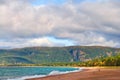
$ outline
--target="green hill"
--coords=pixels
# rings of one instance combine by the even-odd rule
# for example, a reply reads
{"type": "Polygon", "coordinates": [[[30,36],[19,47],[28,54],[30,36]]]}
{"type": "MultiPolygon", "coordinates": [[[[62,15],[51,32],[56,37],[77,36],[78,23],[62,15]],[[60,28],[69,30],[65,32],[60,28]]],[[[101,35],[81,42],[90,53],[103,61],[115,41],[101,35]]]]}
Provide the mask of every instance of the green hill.
{"type": "Polygon", "coordinates": [[[90,60],[95,58],[111,56],[118,55],[116,54],[120,53],[120,49],[118,48],[103,47],[99,46],[71,46],[69,47],[33,47],[13,49],[6,49],[8,50],[2,49],[0,51],[0,64],[7,64],[5,65],[10,64],[41,64],[46,63],[63,62],[76,62],[81,61],[81,62],[90,60]]]}

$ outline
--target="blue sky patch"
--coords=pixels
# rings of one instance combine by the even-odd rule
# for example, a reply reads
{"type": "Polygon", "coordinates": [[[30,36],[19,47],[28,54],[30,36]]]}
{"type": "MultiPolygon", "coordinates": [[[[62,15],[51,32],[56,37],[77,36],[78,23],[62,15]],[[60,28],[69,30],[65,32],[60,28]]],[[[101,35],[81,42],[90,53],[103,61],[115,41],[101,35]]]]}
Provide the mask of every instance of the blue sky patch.
{"type": "Polygon", "coordinates": [[[33,5],[42,5],[53,4],[57,4],[57,5],[65,3],[67,0],[33,0],[35,1],[31,1],[33,5]]]}

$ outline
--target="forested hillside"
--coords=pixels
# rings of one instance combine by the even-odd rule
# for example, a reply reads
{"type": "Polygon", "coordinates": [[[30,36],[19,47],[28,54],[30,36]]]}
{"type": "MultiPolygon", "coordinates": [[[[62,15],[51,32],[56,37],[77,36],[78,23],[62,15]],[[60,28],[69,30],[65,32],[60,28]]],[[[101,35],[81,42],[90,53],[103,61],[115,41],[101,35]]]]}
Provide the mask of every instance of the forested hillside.
{"type": "Polygon", "coordinates": [[[90,60],[96,58],[103,57],[107,57],[108,55],[108,57],[117,55],[120,51],[120,49],[118,48],[103,47],[97,46],[72,46],[68,47],[33,47],[14,49],[6,49],[8,50],[2,49],[0,51],[0,63],[1,65],[18,64],[42,64],[47,63],[64,62],[81,62],[90,60]]]}

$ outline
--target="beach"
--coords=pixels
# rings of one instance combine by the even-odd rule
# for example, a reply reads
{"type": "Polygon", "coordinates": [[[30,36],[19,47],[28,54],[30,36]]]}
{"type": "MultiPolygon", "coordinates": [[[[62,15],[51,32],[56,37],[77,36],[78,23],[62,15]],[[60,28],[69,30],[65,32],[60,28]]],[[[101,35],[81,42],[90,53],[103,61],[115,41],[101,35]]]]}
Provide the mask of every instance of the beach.
{"type": "Polygon", "coordinates": [[[103,68],[97,67],[87,67],[89,68],[84,68],[82,71],[70,73],[57,75],[53,75],[40,78],[26,79],[27,80],[120,80],[120,68],[105,68],[101,67],[103,68]]]}

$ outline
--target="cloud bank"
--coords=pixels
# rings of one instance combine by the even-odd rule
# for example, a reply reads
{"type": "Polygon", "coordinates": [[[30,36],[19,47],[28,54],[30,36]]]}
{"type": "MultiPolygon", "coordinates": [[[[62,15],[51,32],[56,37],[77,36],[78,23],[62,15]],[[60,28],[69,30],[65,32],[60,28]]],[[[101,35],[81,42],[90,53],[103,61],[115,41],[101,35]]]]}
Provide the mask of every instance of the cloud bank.
{"type": "Polygon", "coordinates": [[[120,47],[120,14],[119,16],[120,10],[120,1],[118,0],[85,0],[81,1],[77,0],[69,0],[59,5],[53,4],[33,5],[30,0],[0,0],[0,47],[9,47],[13,48],[16,47],[35,46],[65,46],[69,43],[64,43],[60,44],[60,42],[57,43],[49,39],[48,37],[53,37],[57,40],[59,40],[60,39],[73,41],[73,43],[71,44],[78,45],[98,45],[103,46],[120,47]]]}

